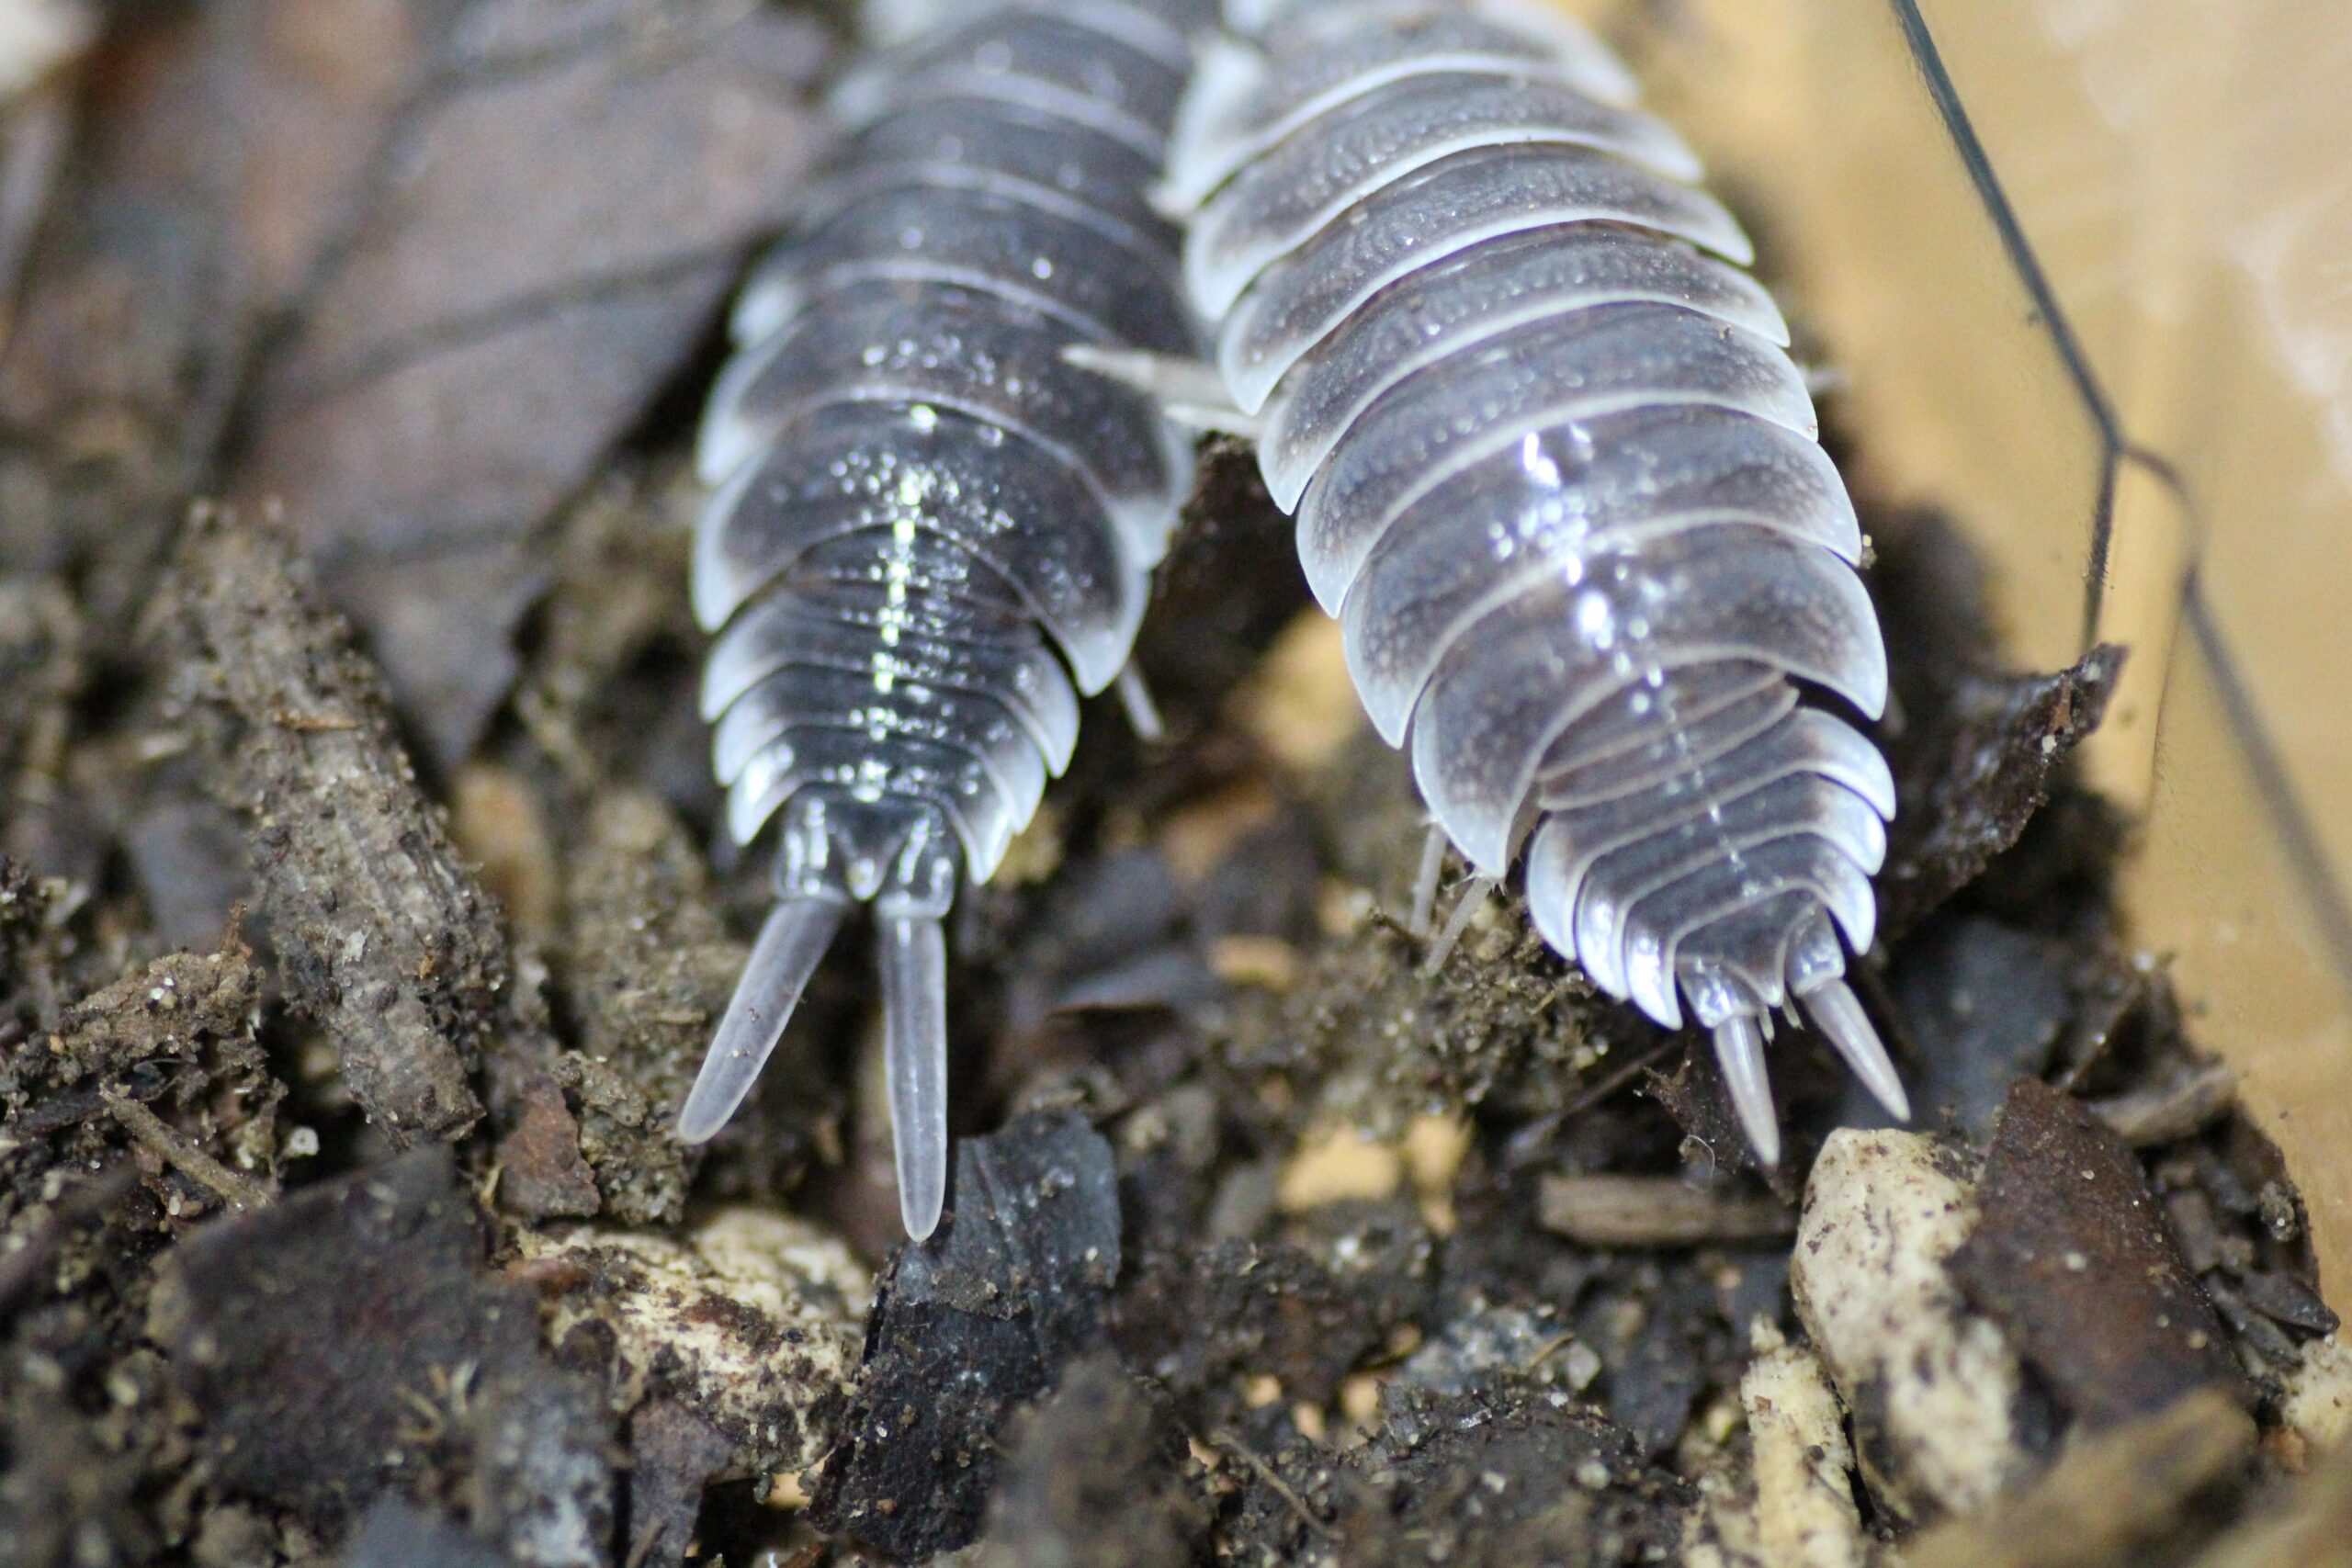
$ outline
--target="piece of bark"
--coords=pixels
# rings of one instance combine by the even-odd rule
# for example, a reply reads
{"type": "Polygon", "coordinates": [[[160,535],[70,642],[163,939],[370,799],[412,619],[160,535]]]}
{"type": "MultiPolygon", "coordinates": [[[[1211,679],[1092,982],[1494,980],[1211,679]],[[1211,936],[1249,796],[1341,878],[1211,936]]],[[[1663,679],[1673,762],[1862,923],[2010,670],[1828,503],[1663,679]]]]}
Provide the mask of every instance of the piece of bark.
{"type": "Polygon", "coordinates": [[[639,1411],[630,1427],[631,1480],[629,1500],[628,1562],[634,1568],[677,1568],[686,1561],[706,1483],[722,1469],[735,1446],[722,1434],[687,1408],[669,1400],[655,1400],[639,1411]]]}
{"type": "Polygon", "coordinates": [[[2205,1389],[2133,1422],[2109,1429],[2071,1449],[2032,1486],[1982,1513],[1949,1521],[1905,1549],[1905,1568],[2104,1568],[2148,1561],[2154,1549],[2173,1540],[2183,1521],[2203,1512],[2205,1494],[2245,1470],[2254,1453],[2255,1429],[2244,1409],[2218,1390],[2205,1389]]]}
{"type": "Polygon", "coordinates": [[[2011,847],[2049,797],[2056,773],[2070,752],[2101,720],[2126,656],[2122,649],[2102,644],[2065,671],[2021,676],[1970,671],[1954,678],[1938,707],[1942,721],[1933,732],[1903,737],[1891,747],[1902,809],[1890,830],[1886,866],[1874,881],[1879,901],[1879,942],[1889,944],[1984,871],[1998,853],[2011,847]]]}
{"type": "Polygon", "coordinates": [[[806,18],[759,7],[712,8],[659,0],[607,6],[594,25],[554,28],[503,0],[478,0],[458,17],[443,72],[406,112],[368,210],[302,305],[300,323],[264,370],[232,489],[245,502],[277,497],[298,521],[330,594],[361,624],[402,705],[444,768],[464,757],[514,677],[514,626],[548,581],[534,539],[698,349],[752,243],[776,227],[822,138],[804,90],[825,56],[821,33],[806,18]]]}
{"type": "Polygon", "coordinates": [[[179,561],[174,604],[189,697],[209,721],[203,728],[211,750],[250,822],[262,908],[280,949],[288,999],[327,1029],[351,1094],[398,1144],[462,1134],[482,1112],[469,1079],[498,1020],[509,964],[493,909],[456,858],[438,811],[424,799],[396,737],[376,671],[348,646],[341,618],[321,607],[282,539],[221,513],[192,525],[179,561]]]}
{"type": "Polygon", "coordinates": [[[498,1193],[501,1207],[528,1220],[589,1216],[600,1211],[601,1194],[582,1149],[582,1132],[548,1060],[553,1043],[543,1029],[532,1029],[524,1040],[508,1039],[507,1048],[494,1059],[491,1111],[504,1132],[496,1148],[501,1179],[498,1193]]]}
{"type": "Polygon", "coordinates": [[[1996,1320],[2066,1411],[2095,1428],[2152,1414],[2199,1387],[2216,1386],[2245,1404],[2253,1397],[2214,1311],[2165,1227],[2160,1208],[2128,1146],[2078,1101],[2036,1079],[2021,1077],[2012,1089],[1978,1184],[1979,1225],[1953,1259],[1953,1270],[1978,1308],[1996,1320]]]}
{"type": "Polygon", "coordinates": [[[800,1221],[759,1209],[729,1207],[678,1239],[658,1231],[582,1226],[515,1235],[518,1259],[509,1273],[538,1285],[550,1336],[567,1365],[598,1377],[616,1416],[639,1416],[654,1404],[671,1403],[726,1439],[707,1472],[732,1480],[804,1469],[819,1461],[838,1438],[872,1282],[839,1242],[800,1221]]]}

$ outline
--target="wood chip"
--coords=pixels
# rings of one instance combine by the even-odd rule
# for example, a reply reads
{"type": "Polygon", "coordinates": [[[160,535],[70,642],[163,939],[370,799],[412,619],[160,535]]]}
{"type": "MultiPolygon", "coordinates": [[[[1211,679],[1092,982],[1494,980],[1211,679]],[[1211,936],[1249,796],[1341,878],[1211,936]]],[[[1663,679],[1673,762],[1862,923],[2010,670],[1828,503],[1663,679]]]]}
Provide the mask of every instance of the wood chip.
{"type": "Polygon", "coordinates": [[[1545,1227],[1588,1246],[1620,1247],[1688,1247],[1717,1242],[1758,1240],[1788,1235],[1796,1229],[1796,1214],[1770,1194],[1736,1194],[1692,1184],[1678,1177],[1631,1177],[1599,1175],[1554,1175],[1544,1178],[1539,1193],[1539,1217],[1545,1227]]]}
{"type": "Polygon", "coordinates": [[[2154,1545],[2196,1507],[2200,1491],[2243,1469],[2253,1456],[2254,1424],[2230,1397],[2207,1388],[2137,1421],[2109,1429],[2074,1448],[2031,1487],[1982,1513],[1948,1522],[1905,1551],[1905,1568],[2100,1568],[2144,1561],[2134,1550],[2154,1545]]]}

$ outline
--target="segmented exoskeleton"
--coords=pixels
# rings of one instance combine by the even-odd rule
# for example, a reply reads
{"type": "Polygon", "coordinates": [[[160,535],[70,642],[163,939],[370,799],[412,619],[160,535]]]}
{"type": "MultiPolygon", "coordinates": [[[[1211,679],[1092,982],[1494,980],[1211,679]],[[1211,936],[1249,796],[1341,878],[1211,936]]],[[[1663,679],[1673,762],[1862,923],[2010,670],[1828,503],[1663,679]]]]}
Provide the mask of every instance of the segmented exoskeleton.
{"type": "Polygon", "coordinates": [[[1727,211],[1698,188],[1699,162],[1668,128],[1635,109],[1634,84],[1613,55],[1569,22],[1528,6],[1430,0],[1306,0],[1205,56],[1179,120],[1167,192],[1191,212],[1185,277],[1194,306],[1216,326],[1216,359],[1277,503],[1293,512],[1312,591],[1341,620],[1347,660],[1374,724],[1409,756],[1432,817],[1483,876],[1500,877],[1523,849],[1529,904],[1541,932],[1601,987],[1673,1028],[1688,1010],[1709,1029],[1747,1131],[1769,1162],[1780,1145],[1762,1054],[1774,1009],[1804,1010],[1890,1109],[1907,1113],[1900,1080],[1846,983],[1838,930],[1858,953],[1873,941],[1873,890],[1894,805],[1890,771],[1870,740],[1800,691],[1815,685],[1876,717],[1887,696],[1884,654],[1872,607],[1855,571],[1861,537],[1772,300],[1745,272],[1750,243],[1727,211]]]}
{"type": "Polygon", "coordinates": [[[1073,751],[1080,698],[1119,677],[1192,468],[1189,447],[1143,396],[1071,366],[1062,352],[1075,343],[1189,353],[1173,229],[1147,202],[1190,65],[1186,29],[1205,18],[1174,0],[1004,0],[933,9],[920,37],[847,76],[834,96],[848,138],[743,294],[732,322],[739,349],[713,390],[696,453],[705,482],[719,486],[698,526],[692,588],[697,620],[717,632],[702,692],[733,839],[746,843],[781,814],[775,905],[681,1116],[679,1135],[698,1142],[722,1127],[752,1083],[816,964],[854,903],[875,905],[901,1209],[910,1235],[927,1236],[941,1213],[946,1170],[944,952],[941,923],[963,877],[985,881],[1073,751]]]}

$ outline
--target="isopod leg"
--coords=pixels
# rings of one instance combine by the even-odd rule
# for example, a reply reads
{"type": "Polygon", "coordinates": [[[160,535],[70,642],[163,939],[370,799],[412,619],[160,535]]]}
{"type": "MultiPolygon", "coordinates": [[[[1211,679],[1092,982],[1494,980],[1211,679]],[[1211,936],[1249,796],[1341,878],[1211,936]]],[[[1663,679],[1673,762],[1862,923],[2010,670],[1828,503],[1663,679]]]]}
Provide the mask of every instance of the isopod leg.
{"type": "Polygon", "coordinates": [[[1768,1167],[1777,1165],[1781,1152],[1781,1138],[1764,1057],[1764,1038],[1757,1017],[1747,1013],[1735,1013],[1713,1027],[1713,1038],[1718,1062],[1741,1123],[1760,1161],[1768,1167]]]}
{"type": "Polygon", "coordinates": [[[922,1242],[936,1228],[944,1205],[948,1157],[944,942],[939,921],[922,918],[887,918],[880,922],[880,959],[886,1040],[886,1067],[902,1218],[910,1237],[922,1242]]]}
{"type": "Polygon", "coordinates": [[[1426,939],[1429,935],[1448,840],[1442,827],[1432,821],[1427,828],[1413,890],[1408,928],[1414,936],[1426,939]]]}
{"type": "Polygon", "coordinates": [[[1840,979],[1832,978],[1800,998],[1809,1017],[1873,1096],[1896,1120],[1907,1122],[1911,1116],[1907,1095],[1891,1058],[1849,987],[1840,979]]]}
{"type": "Polygon", "coordinates": [[[1165,737],[1165,724],[1147,682],[1136,664],[1130,660],[1121,671],[1115,681],[1115,689],[1127,720],[1137,737],[1148,744],[1157,743],[1165,737]]]}
{"type": "Polygon", "coordinates": [[[1420,969],[1424,977],[1433,976],[1442,970],[1469,923],[1476,916],[1498,884],[1497,879],[1481,875],[1472,877],[1465,885],[1443,928],[1438,934],[1420,969]]]}
{"type": "Polygon", "coordinates": [[[1234,403],[1216,367],[1202,360],[1145,350],[1081,343],[1068,345],[1061,353],[1065,362],[1130,387],[1150,398],[1170,421],[1192,429],[1236,435],[1254,441],[1262,434],[1262,421],[1241,412],[1234,403]]]}
{"type": "Polygon", "coordinates": [[[847,906],[827,898],[797,898],[780,903],[767,919],[677,1122],[677,1137],[689,1144],[705,1142],[723,1128],[744,1099],[778,1041],[809,978],[842,923],[847,906]]]}

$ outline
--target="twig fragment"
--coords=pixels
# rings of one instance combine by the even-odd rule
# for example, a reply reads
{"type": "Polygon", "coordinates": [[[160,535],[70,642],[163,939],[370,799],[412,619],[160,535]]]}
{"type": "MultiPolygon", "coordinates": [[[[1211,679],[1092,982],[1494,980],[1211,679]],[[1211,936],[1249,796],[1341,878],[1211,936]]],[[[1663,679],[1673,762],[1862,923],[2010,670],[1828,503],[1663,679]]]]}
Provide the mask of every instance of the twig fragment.
{"type": "Polygon", "coordinates": [[[106,1108],[137,1140],[153,1150],[169,1164],[212,1192],[233,1210],[264,1208],[275,1196],[260,1183],[235,1171],[179,1136],[144,1104],[119,1091],[108,1091],[104,1097],[106,1108]]]}
{"type": "Polygon", "coordinates": [[[1590,1247],[1683,1247],[1707,1243],[1775,1238],[1794,1233],[1796,1213],[1769,1195],[1732,1195],[1693,1185],[1678,1177],[1641,1177],[1598,1175],[1554,1175],[1544,1178],[1539,1191],[1539,1217],[1546,1228],[1590,1247]]]}

